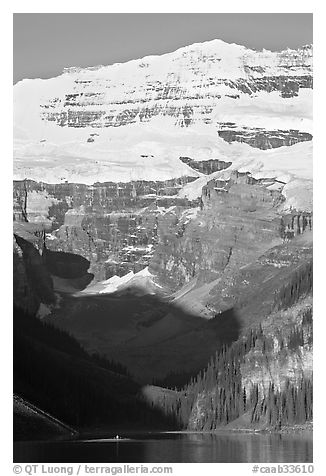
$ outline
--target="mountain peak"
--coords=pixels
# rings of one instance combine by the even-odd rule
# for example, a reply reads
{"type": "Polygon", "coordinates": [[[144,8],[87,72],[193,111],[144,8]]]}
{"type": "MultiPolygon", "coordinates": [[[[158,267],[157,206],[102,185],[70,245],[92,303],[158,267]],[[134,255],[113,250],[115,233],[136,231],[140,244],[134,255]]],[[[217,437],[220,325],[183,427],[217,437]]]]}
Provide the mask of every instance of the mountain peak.
{"type": "Polygon", "coordinates": [[[249,49],[244,46],[233,43],[228,43],[220,39],[214,39],[202,42],[198,42],[180,47],[175,50],[160,54],[147,55],[143,57],[116,63],[104,65],[96,65],[87,67],[73,66],[64,68],[63,73],[73,74],[85,71],[89,72],[103,70],[112,67],[116,67],[128,64],[132,64],[139,63],[142,68],[148,62],[156,62],[160,60],[169,59],[175,57],[185,56],[188,54],[194,53],[221,55],[237,54],[241,55],[247,51],[255,52],[249,49]]]}
{"type": "Polygon", "coordinates": [[[263,56],[273,61],[276,56],[289,55],[297,53],[305,53],[312,54],[312,45],[305,45],[296,49],[287,48],[279,51],[272,51],[268,49],[257,50],[235,43],[229,43],[221,39],[213,39],[202,42],[198,42],[183,46],[172,51],[160,54],[154,54],[126,61],[103,65],[96,65],[87,67],[73,66],[64,68],[63,74],[79,74],[83,72],[91,73],[100,71],[104,72],[109,68],[116,68],[123,67],[127,65],[145,68],[152,64],[178,61],[184,58],[195,56],[202,61],[213,60],[213,56],[217,60],[229,61],[233,58],[255,58],[263,56]]]}
{"type": "Polygon", "coordinates": [[[169,179],[185,175],[194,177],[199,174],[180,161],[178,157],[189,157],[195,160],[221,159],[232,163],[240,153],[247,155],[245,144],[230,147],[228,142],[243,142],[264,149],[311,139],[311,104],[312,74],[310,50],[275,52],[265,51],[257,52],[243,46],[216,39],[186,46],[160,56],[150,56],[112,65],[65,69],[65,74],[43,81],[32,80],[19,82],[14,88],[15,134],[15,162],[17,177],[40,179],[54,183],[64,180],[83,183],[92,183],[103,180],[114,181],[169,179]]]}

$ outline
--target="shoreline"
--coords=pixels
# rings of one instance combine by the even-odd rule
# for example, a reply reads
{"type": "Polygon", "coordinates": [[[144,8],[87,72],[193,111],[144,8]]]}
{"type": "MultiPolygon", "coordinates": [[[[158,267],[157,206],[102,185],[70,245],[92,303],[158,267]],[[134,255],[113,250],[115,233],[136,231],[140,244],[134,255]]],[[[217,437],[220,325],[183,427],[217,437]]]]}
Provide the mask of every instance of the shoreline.
{"type": "MultiPolygon", "coordinates": [[[[122,438],[116,441],[120,441],[126,439],[127,435],[159,435],[157,434],[166,435],[172,434],[189,435],[217,435],[222,434],[226,435],[239,434],[255,434],[260,435],[264,434],[295,435],[307,434],[312,436],[313,432],[313,425],[311,421],[305,424],[287,426],[280,429],[266,428],[254,429],[256,428],[230,428],[222,427],[218,429],[208,431],[190,430],[167,430],[163,431],[155,430],[120,430],[119,436],[122,438]]],[[[117,432],[109,429],[105,430],[84,431],[80,431],[76,436],[69,439],[62,438],[39,439],[13,440],[13,443],[18,443],[49,442],[70,442],[75,442],[87,438],[90,440],[104,439],[113,440],[117,432]]]]}
{"type": "Polygon", "coordinates": [[[313,424],[307,425],[296,425],[284,427],[280,429],[268,428],[262,428],[258,429],[252,428],[224,428],[222,427],[218,429],[206,431],[186,430],[174,430],[162,432],[159,433],[172,434],[233,434],[239,433],[262,434],[292,434],[313,433],[313,424]]]}

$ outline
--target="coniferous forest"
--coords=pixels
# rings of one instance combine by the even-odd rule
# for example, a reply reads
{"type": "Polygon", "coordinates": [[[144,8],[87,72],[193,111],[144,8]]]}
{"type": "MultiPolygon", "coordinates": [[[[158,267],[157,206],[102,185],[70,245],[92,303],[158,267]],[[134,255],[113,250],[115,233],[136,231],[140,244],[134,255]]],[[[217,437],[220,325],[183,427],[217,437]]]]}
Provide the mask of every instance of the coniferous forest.
{"type": "MultiPolygon", "coordinates": [[[[312,378],[303,376],[294,381],[286,380],[281,389],[271,382],[267,387],[257,383],[247,387],[243,386],[243,376],[241,370],[242,365],[251,353],[258,352],[266,363],[273,358],[273,339],[264,334],[261,325],[256,329],[252,329],[243,337],[229,347],[224,347],[215,354],[206,368],[181,389],[176,389],[175,399],[163,399],[160,403],[166,414],[174,416],[181,428],[210,431],[229,424],[242,417],[246,418],[239,423],[253,426],[279,429],[285,426],[304,423],[312,420],[313,385],[312,378]]],[[[286,340],[281,338],[278,343],[280,355],[286,355],[290,352],[297,351],[305,345],[309,347],[312,343],[311,320],[311,311],[304,315],[301,329],[293,325],[286,340]]]]}

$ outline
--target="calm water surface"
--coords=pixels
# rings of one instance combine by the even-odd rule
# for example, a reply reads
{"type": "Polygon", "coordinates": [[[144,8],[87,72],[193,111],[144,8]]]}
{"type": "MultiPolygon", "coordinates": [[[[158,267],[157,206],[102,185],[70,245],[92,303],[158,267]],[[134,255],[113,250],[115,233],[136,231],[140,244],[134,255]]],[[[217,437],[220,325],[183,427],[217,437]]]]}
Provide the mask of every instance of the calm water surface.
{"type": "Polygon", "coordinates": [[[32,442],[14,442],[14,462],[54,463],[59,462],[120,463],[162,463],[166,462],[177,463],[197,463],[276,462],[299,462],[304,463],[313,461],[313,448],[312,433],[295,435],[277,434],[222,433],[217,434],[145,433],[143,434],[125,434],[121,436],[129,439],[117,441],[107,440],[88,440],[32,442]]]}

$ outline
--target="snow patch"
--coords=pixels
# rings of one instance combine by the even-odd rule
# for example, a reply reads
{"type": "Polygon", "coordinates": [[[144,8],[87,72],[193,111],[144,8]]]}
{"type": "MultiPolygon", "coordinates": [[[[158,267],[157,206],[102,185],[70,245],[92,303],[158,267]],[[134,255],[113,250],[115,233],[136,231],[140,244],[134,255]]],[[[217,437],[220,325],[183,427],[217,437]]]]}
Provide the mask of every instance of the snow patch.
{"type": "Polygon", "coordinates": [[[82,291],[80,292],[83,294],[110,294],[124,290],[128,288],[137,288],[142,290],[144,294],[155,294],[155,289],[162,288],[161,286],[154,282],[154,276],[149,270],[147,266],[144,269],[136,273],[132,271],[121,277],[116,275],[112,277],[107,280],[92,284],[82,291]]]}

